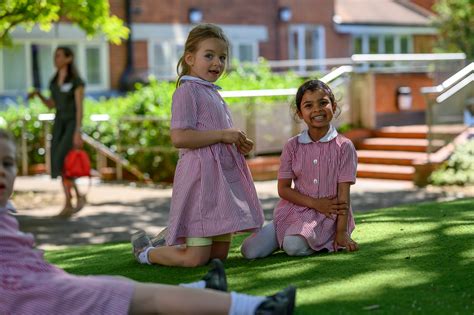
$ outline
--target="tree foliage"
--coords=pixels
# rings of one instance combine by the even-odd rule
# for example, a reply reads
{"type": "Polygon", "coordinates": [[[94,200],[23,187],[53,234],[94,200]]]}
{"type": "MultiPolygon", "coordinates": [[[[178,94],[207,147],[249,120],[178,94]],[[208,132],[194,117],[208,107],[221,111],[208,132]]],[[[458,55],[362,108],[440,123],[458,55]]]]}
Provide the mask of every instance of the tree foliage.
{"type": "Polygon", "coordinates": [[[92,36],[101,33],[107,37],[111,42],[118,44],[123,39],[127,38],[129,31],[124,25],[122,20],[115,16],[110,14],[110,8],[108,0],[2,0],[0,3],[0,45],[11,44],[11,39],[10,34],[16,27],[20,26],[30,31],[37,23],[42,31],[49,31],[54,23],[59,21],[61,18],[65,18],[83,29],[88,36],[92,36]]]}
{"type": "Polygon", "coordinates": [[[438,28],[440,39],[438,46],[441,50],[449,52],[464,52],[468,59],[474,59],[474,4],[473,0],[439,0],[434,4],[434,9],[437,14],[437,16],[434,21],[434,25],[438,28]]]}

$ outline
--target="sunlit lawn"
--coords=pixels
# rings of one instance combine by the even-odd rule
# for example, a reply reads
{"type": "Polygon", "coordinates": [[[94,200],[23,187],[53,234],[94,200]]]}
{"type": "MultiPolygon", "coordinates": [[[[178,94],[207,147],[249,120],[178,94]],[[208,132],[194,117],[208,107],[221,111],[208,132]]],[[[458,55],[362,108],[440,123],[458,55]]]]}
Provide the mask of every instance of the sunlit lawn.
{"type": "MultiPolygon", "coordinates": [[[[267,295],[289,284],[298,286],[296,314],[464,314],[474,314],[474,198],[443,203],[428,203],[384,209],[363,213],[356,213],[356,230],[353,235],[362,249],[356,253],[320,254],[304,258],[291,258],[279,252],[268,258],[251,261],[244,260],[239,253],[239,246],[244,236],[235,237],[229,259],[225,262],[230,289],[258,295],[267,295]]],[[[74,274],[105,274],[126,276],[140,281],[174,284],[195,281],[205,273],[206,267],[191,269],[138,265],[132,256],[129,243],[95,245],[48,252],[47,259],[74,274]]]]}

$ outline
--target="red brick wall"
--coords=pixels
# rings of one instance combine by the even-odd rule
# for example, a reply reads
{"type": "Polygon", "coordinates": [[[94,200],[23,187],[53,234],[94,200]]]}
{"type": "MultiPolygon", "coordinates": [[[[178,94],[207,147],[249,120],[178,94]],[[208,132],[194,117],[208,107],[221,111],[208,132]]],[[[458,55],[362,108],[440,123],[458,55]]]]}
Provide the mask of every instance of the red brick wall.
{"type": "Polygon", "coordinates": [[[421,111],[425,109],[425,102],[421,93],[420,92],[420,87],[431,86],[434,84],[433,79],[429,78],[427,74],[407,73],[403,73],[401,74],[375,74],[375,100],[376,112],[377,114],[384,113],[394,113],[399,112],[397,105],[397,97],[396,92],[398,87],[403,86],[407,86],[411,88],[412,92],[412,111],[421,111]]]}
{"type": "Polygon", "coordinates": [[[138,70],[148,69],[148,55],[147,42],[145,41],[134,41],[133,46],[133,51],[134,55],[133,56],[134,68],[138,70]]]}
{"type": "Polygon", "coordinates": [[[109,44],[109,65],[110,81],[111,89],[119,89],[119,81],[122,74],[125,69],[126,63],[126,46],[122,45],[116,46],[118,45],[109,44]]]}

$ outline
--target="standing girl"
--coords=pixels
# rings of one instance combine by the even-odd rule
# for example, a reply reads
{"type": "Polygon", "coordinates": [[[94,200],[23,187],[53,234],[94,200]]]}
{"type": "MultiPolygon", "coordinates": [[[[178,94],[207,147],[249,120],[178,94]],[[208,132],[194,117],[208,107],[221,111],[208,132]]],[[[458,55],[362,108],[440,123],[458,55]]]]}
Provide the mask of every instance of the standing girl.
{"type": "Polygon", "coordinates": [[[81,195],[75,182],[74,179],[63,176],[63,168],[64,160],[67,154],[73,147],[78,148],[82,147],[81,129],[82,125],[84,89],[85,83],[80,77],[74,65],[74,56],[72,51],[69,47],[61,46],[56,49],[54,57],[54,63],[57,70],[49,85],[52,97],[46,98],[38,91],[31,92],[29,97],[38,96],[45,105],[49,108],[56,108],[51,147],[51,178],[62,177],[62,183],[65,195],[65,205],[58,216],[67,217],[82,209],[86,202],[85,195],[81,195]],[[76,197],[76,207],[72,206],[72,189],[74,189],[76,197]]]}
{"type": "Polygon", "coordinates": [[[233,127],[230,111],[218,92],[219,87],[213,84],[224,72],[229,57],[229,41],[220,27],[210,24],[201,24],[192,29],[186,41],[184,53],[177,65],[179,76],[172,103],[171,139],[175,147],[180,149],[178,162],[175,174],[166,244],[169,246],[150,247],[150,241],[143,230],[132,235],[132,243],[136,259],[142,263],[154,263],[171,266],[183,266],[190,267],[203,265],[213,258],[226,259],[229,250],[232,233],[240,231],[252,231],[260,228],[263,222],[263,214],[244,155],[253,148],[253,142],[246,137],[245,133],[233,127]]]}
{"type": "Polygon", "coordinates": [[[321,250],[336,251],[342,247],[350,251],[358,250],[358,245],[350,236],[355,226],[350,203],[350,185],[354,184],[356,179],[357,154],[351,141],[338,133],[331,123],[337,108],[336,100],[330,88],[320,80],[309,80],[299,87],[296,96],[296,114],[307,124],[307,129],[299,135],[289,139],[283,149],[278,178],[278,191],[281,198],[274,211],[274,220],[259,232],[248,237],[242,245],[242,254],[249,259],[264,257],[281,247],[289,256],[305,256],[321,250]]]}

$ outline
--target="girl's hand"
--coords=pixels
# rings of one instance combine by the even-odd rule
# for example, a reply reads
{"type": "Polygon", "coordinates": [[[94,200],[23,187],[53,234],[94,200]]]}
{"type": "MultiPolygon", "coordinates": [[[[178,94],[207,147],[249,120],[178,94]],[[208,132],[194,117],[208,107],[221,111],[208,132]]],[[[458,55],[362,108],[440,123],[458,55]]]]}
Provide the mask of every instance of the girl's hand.
{"type": "Polygon", "coordinates": [[[359,248],[358,244],[353,240],[351,238],[348,234],[347,232],[336,232],[336,234],[333,245],[334,247],[334,251],[336,252],[338,247],[341,246],[341,247],[345,247],[347,251],[351,252],[353,251],[357,251],[359,248]]]}
{"type": "Polygon", "coordinates": [[[29,99],[33,98],[39,94],[38,90],[35,90],[33,91],[29,93],[28,92],[27,98],[29,99]]]}
{"type": "Polygon", "coordinates": [[[235,129],[224,129],[222,132],[222,141],[223,143],[232,144],[237,144],[241,142],[245,141],[246,137],[245,133],[239,130],[235,129]]]}
{"type": "Polygon", "coordinates": [[[73,138],[73,144],[74,148],[79,149],[83,147],[83,142],[82,138],[81,133],[80,131],[75,131],[73,138]]]}
{"type": "Polygon", "coordinates": [[[348,203],[344,202],[339,202],[336,196],[331,198],[326,198],[314,199],[313,205],[313,209],[323,214],[328,218],[335,219],[337,215],[345,215],[349,211],[349,207],[348,203]]]}
{"type": "Polygon", "coordinates": [[[239,152],[245,155],[246,154],[247,154],[252,150],[254,145],[253,141],[247,138],[245,140],[241,141],[239,141],[236,145],[239,152]]]}

